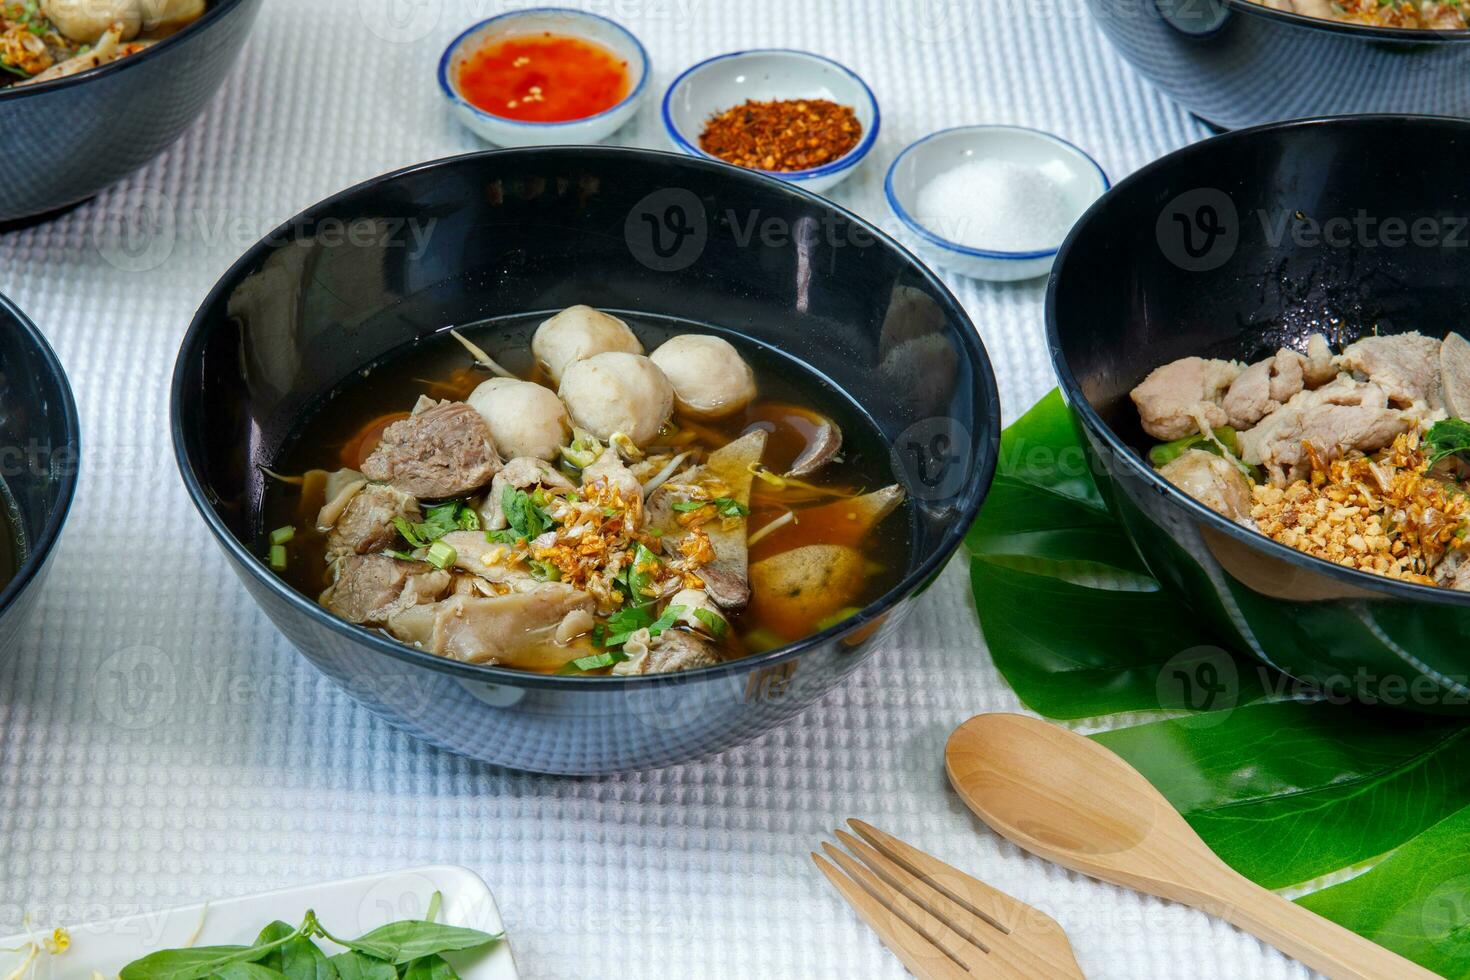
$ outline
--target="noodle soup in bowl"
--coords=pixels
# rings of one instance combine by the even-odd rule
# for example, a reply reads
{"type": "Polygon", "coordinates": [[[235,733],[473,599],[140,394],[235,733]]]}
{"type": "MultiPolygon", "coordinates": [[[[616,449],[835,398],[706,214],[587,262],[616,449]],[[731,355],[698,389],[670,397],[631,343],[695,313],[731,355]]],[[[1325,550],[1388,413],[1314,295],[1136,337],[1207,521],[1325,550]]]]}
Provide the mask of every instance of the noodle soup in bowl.
{"type": "Polygon", "coordinates": [[[974,329],[941,283],[881,233],[815,197],[761,176],[670,154],[608,147],[480,154],[421,166],[365,184],[313,208],[245,255],[204,304],[181,351],[174,388],[175,441],[189,491],[253,596],[304,654],[370,708],[432,743],[503,765],[549,772],[612,772],[673,763],[740,743],[794,715],[887,643],[922,587],[955,550],[989,483],[999,436],[994,382],[974,329]],[[311,235],[318,223],[392,214],[434,222],[418,252],[388,243],[326,246],[311,235]],[[827,234],[753,240],[737,232],[755,215],[827,234]],[[673,208],[693,230],[681,249],[651,238],[673,208]],[[299,283],[300,301],[285,318],[272,300],[285,280],[299,283]],[[947,446],[943,460],[922,457],[931,446],[947,446]]]}

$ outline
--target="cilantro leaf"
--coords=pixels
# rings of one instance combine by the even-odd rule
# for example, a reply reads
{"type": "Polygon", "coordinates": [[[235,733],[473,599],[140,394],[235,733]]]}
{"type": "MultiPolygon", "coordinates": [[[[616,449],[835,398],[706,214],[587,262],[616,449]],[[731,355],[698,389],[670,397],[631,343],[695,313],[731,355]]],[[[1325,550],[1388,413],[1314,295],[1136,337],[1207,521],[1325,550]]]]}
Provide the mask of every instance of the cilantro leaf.
{"type": "Polygon", "coordinates": [[[1424,448],[1429,454],[1429,463],[1433,465],[1450,456],[1470,453],[1470,422],[1456,418],[1449,418],[1435,423],[1427,432],[1423,441],[1424,448]]]}

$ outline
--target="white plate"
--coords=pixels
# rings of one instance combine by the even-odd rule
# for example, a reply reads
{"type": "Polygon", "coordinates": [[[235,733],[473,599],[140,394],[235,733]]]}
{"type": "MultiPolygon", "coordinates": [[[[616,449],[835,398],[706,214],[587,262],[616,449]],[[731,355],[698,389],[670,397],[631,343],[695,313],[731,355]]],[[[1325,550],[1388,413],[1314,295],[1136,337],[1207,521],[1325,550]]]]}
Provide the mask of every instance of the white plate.
{"type": "MultiPolygon", "coordinates": [[[[184,946],[204,922],[195,945],[250,944],[264,926],[278,918],[297,926],[308,909],[313,909],[326,929],[339,936],[353,938],[389,922],[425,916],[431,895],[438,890],[444,897],[438,921],[495,934],[504,931],[498,908],[488,886],[474,873],[458,866],[431,866],[293,888],[70,927],[71,947],[60,956],[43,956],[37,964],[35,978],[91,978],[93,971],[113,979],[123,966],[153,951],[184,946]]],[[[508,940],[487,949],[446,955],[464,980],[516,980],[517,974],[508,940]]],[[[20,954],[0,953],[0,976],[7,976],[22,960],[20,954]]],[[[30,940],[25,934],[0,940],[0,948],[21,947],[30,940]]],[[[340,953],[341,948],[323,940],[317,943],[328,954],[340,953]]],[[[49,934],[55,923],[33,923],[38,934],[49,934]]]]}

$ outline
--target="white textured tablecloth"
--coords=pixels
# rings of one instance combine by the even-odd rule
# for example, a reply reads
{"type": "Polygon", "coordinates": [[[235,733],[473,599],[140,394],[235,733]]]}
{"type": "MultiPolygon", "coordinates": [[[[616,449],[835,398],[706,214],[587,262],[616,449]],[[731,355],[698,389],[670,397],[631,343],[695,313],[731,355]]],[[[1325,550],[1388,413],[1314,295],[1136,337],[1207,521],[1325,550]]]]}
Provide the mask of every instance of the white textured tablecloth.
{"type": "MultiPolygon", "coordinates": [[[[982,649],[962,562],[954,562],[914,615],[904,641],[796,721],[757,742],[697,764],[609,779],[546,778],[497,770],[420,745],[359,708],[302,661],[247,598],[187,501],[172,460],[166,421],[167,384],[181,334],[208,288],[246,246],[299,209],[357,181],[406,164],[480,148],[442,109],[433,76],[442,48],[460,29],[503,8],[496,0],[268,0],[243,60],[204,118],[154,164],[63,219],[0,239],[0,285],[51,337],[70,373],[84,422],[84,477],[31,637],[0,668],[0,934],[15,930],[26,912],[43,925],[416,864],[458,862],[481,872],[497,894],[525,977],[901,977],[903,970],[815,872],[806,854],[838,820],[859,815],[1052,913],[1066,928],[1090,977],[1306,977],[1305,970],[1205,915],[1089,881],[1024,855],[983,828],[946,787],[940,754],[948,731],[974,712],[1018,707],[982,649]],[[136,209],[165,202],[177,218],[175,241],[141,261],[119,251],[115,228],[136,209]]],[[[868,79],[883,107],[883,130],[870,162],[833,197],[888,227],[881,176],[900,147],[933,129],[972,122],[1022,123],[1055,132],[1091,151],[1114,179],[1205,132],[1115,57],[1077,0],[605,0],[585,5],[627,23],[648,45],[656,70],[649,102],[618,141],[663,147],[656,103],[673,75],[697,59],[740,47],[791,46],[835,55],[868,79]]],[[[990,285],[949,276],[994,358],[1008,420],[1053,385],[1043,343],[1042,284],[990,285]]]]}

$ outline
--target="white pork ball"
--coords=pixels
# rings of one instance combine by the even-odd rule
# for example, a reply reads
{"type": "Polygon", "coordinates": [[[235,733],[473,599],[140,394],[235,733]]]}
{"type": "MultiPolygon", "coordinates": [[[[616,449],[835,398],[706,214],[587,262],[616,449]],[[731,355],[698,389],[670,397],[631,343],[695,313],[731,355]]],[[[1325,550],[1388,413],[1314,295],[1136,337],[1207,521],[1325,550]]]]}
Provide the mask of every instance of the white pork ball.
{"type": "Polygon", "coordinates": [[[674,395],[672,385],[659,367],[642,355],[623,352],[606,352],[569,364],[563,377],[559,393],[575,424],[606,442],[616,433],[622,432],[640,447],[651,444],[672,414],[674,395]]]}
{"type": "Polygon", "coordinates": [[[554,383],[560,383],[568,364],[605,352],[643,353],[644,349],[634,334],[622,320],[585,305],[575,305],[564,310],[543,322],[536,330],[531,345],[533,354],[554,383]]]}
{"type": "Polygon", "coordinates": [[[489,427],[495,445],[502,458],[532,457],[554,462],[559,448],[567,443],[570,437],[570,424],[567,410],[553,391],[537,383],[509,378],[495,378],[481,383],[466,400],[484,419],[489,427]]]}
{"type": "Polygon", "coordinates": [[[756,397],[756,386],[753,371],[730,343],[716,336],[687,334],[673,337],[654,351],[650,359],[663,371],[673,386],[678,407],[693,417],[711,419],[725,416],[743,408],[756,397]]]}

